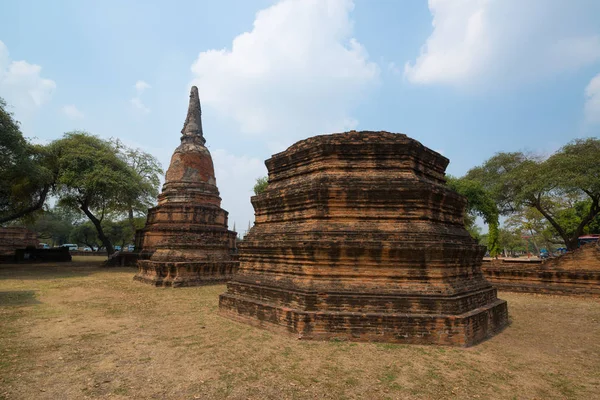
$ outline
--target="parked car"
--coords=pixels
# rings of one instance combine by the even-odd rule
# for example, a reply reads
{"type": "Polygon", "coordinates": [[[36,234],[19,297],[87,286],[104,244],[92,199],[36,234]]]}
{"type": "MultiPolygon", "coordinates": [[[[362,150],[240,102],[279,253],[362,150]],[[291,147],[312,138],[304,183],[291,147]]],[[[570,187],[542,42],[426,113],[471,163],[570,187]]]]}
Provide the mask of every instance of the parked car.
{"type": "Polygon", "coordinates": [[[77,251],[78,249],[78,245],[76,244],[64,244],[60,246],[62,247],[66,247],[70,250],[68,251],[77,251]]]}
{"type": "Polygon", "coordinates": [[[83,251],[86,252],[91,252],[92,250],[91,248],[86,246],[86,247],[83,248],[83,251]]]}
{"type": "Polygon", "coordinates": [[[135,250],[135,246],[133,245],[129,245],[128,247],[128,251],[131,252],[133,252],[135,250]]]}
{"type": "Polygon", "coordinates": [[[114,246],[114,250],[117,251],[121,251],[121,246],[114,246]]]}
{"type": "Polygon", "coordinates": [[[48,249],[51,247],[48,244],[44,243],[39,243],[38,246],[38,248],[43,249],[48,249]]]}

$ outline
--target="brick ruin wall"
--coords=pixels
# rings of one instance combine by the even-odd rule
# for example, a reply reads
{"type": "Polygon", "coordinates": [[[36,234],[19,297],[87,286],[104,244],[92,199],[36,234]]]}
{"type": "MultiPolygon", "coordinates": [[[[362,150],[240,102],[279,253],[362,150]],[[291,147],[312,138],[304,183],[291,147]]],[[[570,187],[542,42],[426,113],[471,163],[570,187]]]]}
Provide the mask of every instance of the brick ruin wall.
{"type": "Polygon", "coordinates": [[[28,247],[37,247],[38,241],[36,233],[25,228],[17,227],[5,227],[0,229],[0,260],[10,261],[14,258],[16,249],[24,249],[28,247]]]}
{"type": "Polygon", "coordinates": [[[530,261],[522,260],[484,260],[482,269],[487,279],[491,282],[500,290],[524,292],[569,295],[600,296],[600,242],[584,245],[579,249],[556,258],[544,261],[534,260],[530,261]]]}

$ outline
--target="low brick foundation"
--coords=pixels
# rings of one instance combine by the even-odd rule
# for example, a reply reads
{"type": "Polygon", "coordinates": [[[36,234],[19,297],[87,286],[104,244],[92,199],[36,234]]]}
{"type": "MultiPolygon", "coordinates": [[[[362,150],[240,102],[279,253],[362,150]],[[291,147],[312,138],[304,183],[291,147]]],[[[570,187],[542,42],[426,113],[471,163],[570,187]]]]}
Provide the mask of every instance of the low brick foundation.
{"type": "MultiPolygon", "coordinates": [[[[356,312],[339,310],[326,310],[322,308],[312,311],[276,306],[247,297],[232,295],[231,291],[220,296],[219,306],[221,315],[262,328],[296,335],[303,340],[320,340],[335,339],[352,341],[385,342],[408,344],[428,344],[462,346],[474,345],[499,332],[506,327],[508,319],[507,301],[495,298],[495,289],[488,289],[494,301],[458,314],[448,314],[428,313],[410,305],[430,303],[432,309],[444,310],[444,303],[451,305],[457,304],[462,299],[445,297],[434,298],[430,296],[409,296],[403,297],[395,296],[394,301],[399,304],[404,303],[405,307],[399,308],[395,307],[393,312],[356,312]]],[[[385,296],[370,296],[373,303],[385,304],[385,296]]],[[[318,293],[306,293],[298,297],[318,297],[318,293]]],[[[353,295],[354,301],[359,296],[353,295]]]]}
{"type": "Polygon", "coordinates": [[[224,283],[230,280],[237,269],[239,262],[235,261],[207,262],[155,262],[148,260],[140,260],[138,263],[138,273],[134,276],[134,280],[160,287],[175,287],[196,286],[220,283],[224,283]]]}
{"type": "Polygon", "coordinates": [[[61,248],[43,249],[29,248],[16,250],[15,255],[15,262],[19,263],[26,262],[68,262],[72,261],[72,257],[68,249],[68,248],[63,247],[61,248]]]}
{"type": "Polygon", "coordinates": [[[509,291],[567,295],[600,296],[600,246],[593,244],[588,244],[573,252],[544,262],[538,260],[526,261],[520,261],[507,259],[501,260],[484,260],[482,269],[488,281],[501,290],[509,291]]]}

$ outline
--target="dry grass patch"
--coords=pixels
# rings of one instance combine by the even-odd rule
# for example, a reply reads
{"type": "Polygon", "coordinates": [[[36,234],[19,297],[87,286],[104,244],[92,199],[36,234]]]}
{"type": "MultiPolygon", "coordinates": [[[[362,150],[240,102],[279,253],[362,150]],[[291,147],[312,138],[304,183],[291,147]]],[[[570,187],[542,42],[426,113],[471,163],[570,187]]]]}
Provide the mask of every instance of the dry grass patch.
{"type": "Polygon", "coordinates": [[[413,399],[593,399],[600,393],[600,300],[593,299],[501,293],[501,297],[508,300],[512,325],[495,338],[468,349],[444,347],[354,343],[337,341],[327,342],[300,341],[291,336],[282,336],[225,319],[218,315],[218,295],[224,291],[224,286],[170,289],[155,288],[132,281],[134,270],[127,268],[104,269],[86,259],[63,265],[0,266],[0,399],[76,399],[87,398],[188,399],[201,398],[264,399],[326,398],[413,399]]]}

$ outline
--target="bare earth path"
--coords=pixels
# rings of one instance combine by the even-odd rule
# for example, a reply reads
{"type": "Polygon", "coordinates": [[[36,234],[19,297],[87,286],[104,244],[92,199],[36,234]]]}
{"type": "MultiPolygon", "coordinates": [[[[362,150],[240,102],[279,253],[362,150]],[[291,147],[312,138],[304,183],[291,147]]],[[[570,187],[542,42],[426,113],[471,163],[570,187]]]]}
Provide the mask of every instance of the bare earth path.
{"type": "Polygon", "coordinates": [[[501,293],[500,297],[508,300],[512,324],[501,334],[477,346],[466,349],[459,348],[337,342],[308,342],[254,328],[218,316],[218,295],[224,291],[224,286],[171,289],[158,289],[132,281],[133,268],[101,269],[97,262],[87,261],[60,265],[0,266],[0,399],[80,399],[84,398],[185,399],[213,398],[252,399],[352,398],[385,399],[600,399],[600,299],[501,293]]]}

